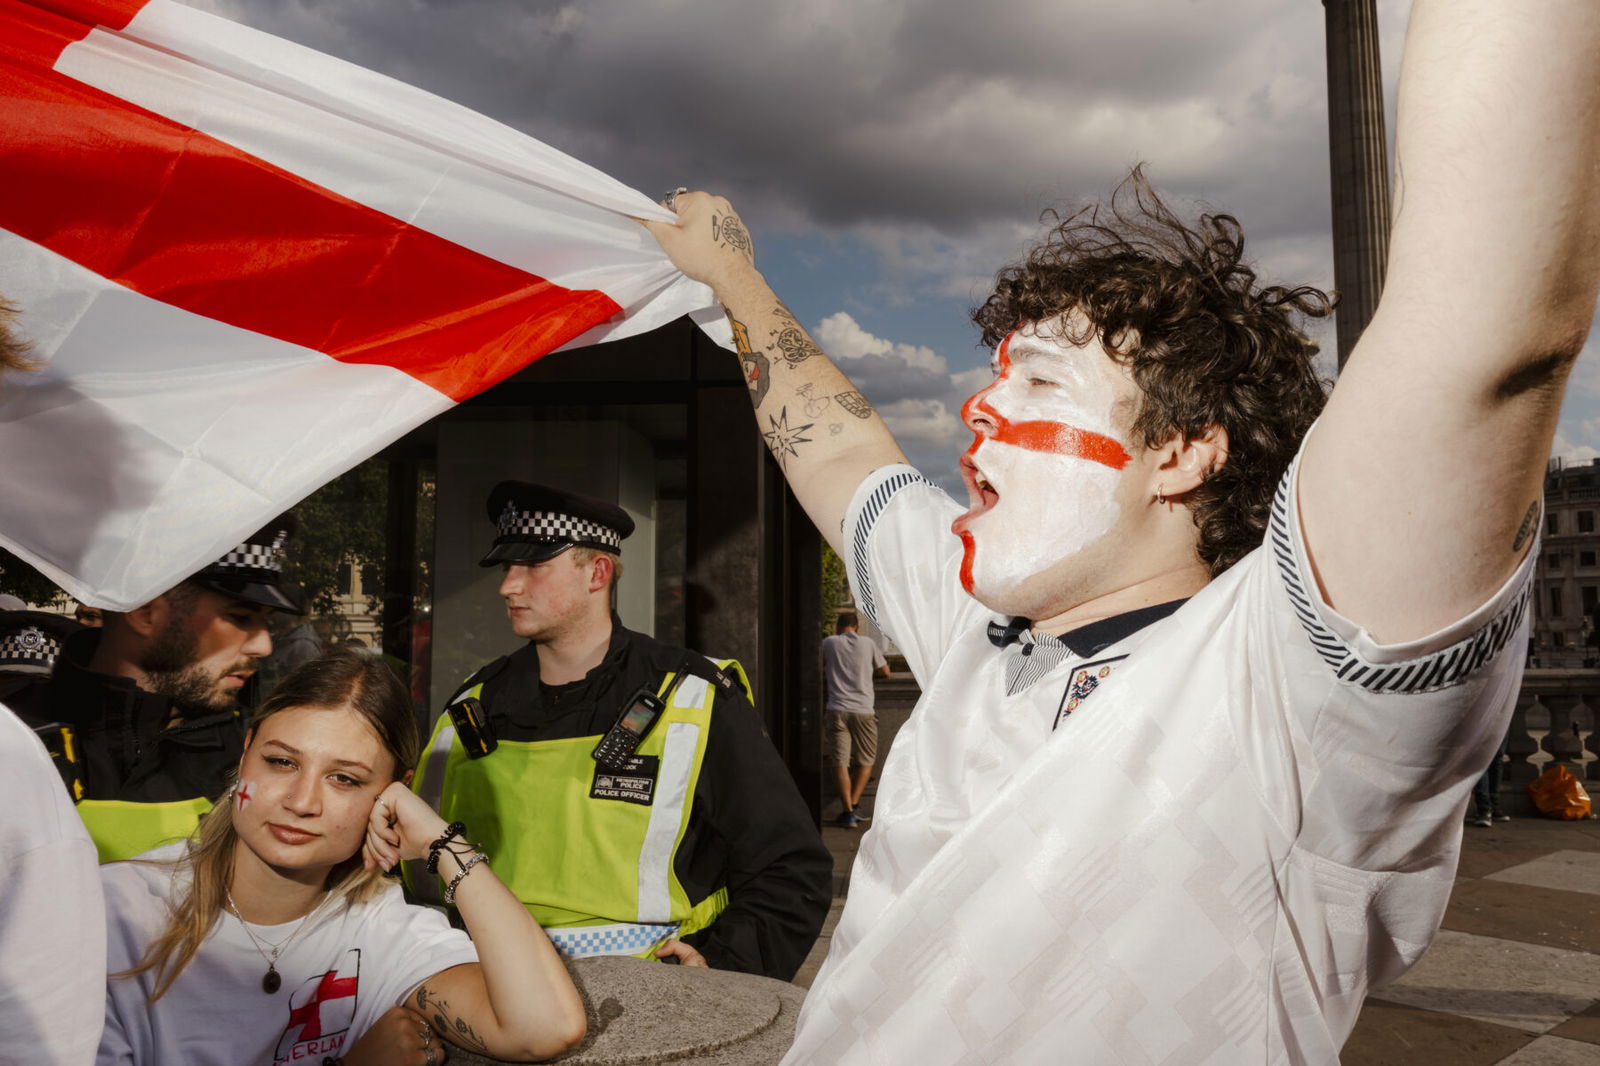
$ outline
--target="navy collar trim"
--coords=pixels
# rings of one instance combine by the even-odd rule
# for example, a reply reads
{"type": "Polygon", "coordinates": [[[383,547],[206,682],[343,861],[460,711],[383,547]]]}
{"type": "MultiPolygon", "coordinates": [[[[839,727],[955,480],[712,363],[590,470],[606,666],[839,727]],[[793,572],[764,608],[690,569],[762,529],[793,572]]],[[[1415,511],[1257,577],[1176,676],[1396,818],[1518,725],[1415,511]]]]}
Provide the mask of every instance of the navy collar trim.
{"type": "MultiPolygon", "coordinates": [[[[1173,614],[1188,600],[1184,598],[1127,612],[1096,621],[1058,635],[1043,635],[1043,639],[1056,641],[1064,645],[1080,658],[1088,658],[1136,633],[1140,630],[1173,614]]],[[[1034,642],[1029,633],[1032,623],[1024,617],[1014,617],[1006,625],[991,621],[988,625],[988,639],[999,648],[1015,642],[1034,642]]]]}

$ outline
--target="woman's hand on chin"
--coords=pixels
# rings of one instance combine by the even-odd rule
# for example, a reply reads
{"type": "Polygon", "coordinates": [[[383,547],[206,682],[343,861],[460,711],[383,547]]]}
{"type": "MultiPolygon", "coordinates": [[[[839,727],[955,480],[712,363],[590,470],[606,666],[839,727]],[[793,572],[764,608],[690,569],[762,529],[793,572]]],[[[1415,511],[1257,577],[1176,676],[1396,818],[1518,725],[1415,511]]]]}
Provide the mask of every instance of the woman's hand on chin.
{"type": "Polygon", "coordinates": [[[399,780],[386,787],[376,799],[369,817],[365,842],[362,849],[365,868],[391,869],[402,860],[426,858],[429,844],[443,834],[446,824],[432,808],[399,780]]]}

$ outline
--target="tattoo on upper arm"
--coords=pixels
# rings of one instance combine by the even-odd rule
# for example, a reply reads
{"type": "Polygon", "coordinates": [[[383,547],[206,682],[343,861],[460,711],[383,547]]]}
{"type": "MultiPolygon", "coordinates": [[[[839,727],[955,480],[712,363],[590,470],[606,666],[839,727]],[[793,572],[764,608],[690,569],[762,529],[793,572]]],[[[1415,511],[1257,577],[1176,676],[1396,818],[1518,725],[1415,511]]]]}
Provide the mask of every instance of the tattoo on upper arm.
{"type": "Polygon", "coordinates": [[[842,432],[843,427],[843,423],[832,423],[829,428],[830,431],[830,435],[837,436],[842,432]]]}
{"type": "Polygon", "coordinates": [[[759,408],[766,396],[770,382],[770,362],[764,352],[755,350],[751,344],[746,326],[730,315],[729,319],[746,384],[752,394],[755,407],[759,408]]]}
{"type": "Polygon", "coordinates": [[[874,412],[872,406],[860,391],[849,391],[835,395],[834,399],[851,414],[861,419],[869,419],[874,412]]]}
{"type": "Polygon", "coordinates": [[[1536,498],[1530,505],[1522,521],[1513,543],[1512,551],[1521,551],[1531,537],[1536,526],[1539,509],[1539,502],[1536,498]]]}
{"type": "Polygon", "coordinates": [[[417,989],[414,997],[417,1007],[435,1030],[442,1036],[461,1047],[477,1052],[487,1054],[487,1045],[464,1019],[453,1014],[447,1002],[442,999],[424,983],[417,989]]]}
{"type": "Polygon", "coordinates": [[[780,410],[779,416],[768,416],[770,428],[764,435],[769,448],[782,467],[786,468],[787,458],[798,456],[798,445],[808,443],[813,439],[803,435],[813,427],[813,423],[795,426],[789,426],[786,406],[780,410]]]}

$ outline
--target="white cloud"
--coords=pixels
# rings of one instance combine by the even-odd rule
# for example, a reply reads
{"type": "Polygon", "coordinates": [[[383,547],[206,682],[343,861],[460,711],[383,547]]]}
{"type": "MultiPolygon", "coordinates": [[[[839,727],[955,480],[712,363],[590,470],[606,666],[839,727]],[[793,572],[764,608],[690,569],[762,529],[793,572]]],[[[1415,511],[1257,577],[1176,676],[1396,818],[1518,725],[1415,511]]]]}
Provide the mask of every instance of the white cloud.
{"type": "Polygon", "coordinates": [[[896,343],[874,336],[863,329],[850,314],[840,311],[826,318],[814,329],[814,336],[823,349],[836,359],[865,359],[869,357],[887,357],[899,360],[907,366],[942,373],[948,372],[946,360],[931,349],[925,346],[896,343]]]}

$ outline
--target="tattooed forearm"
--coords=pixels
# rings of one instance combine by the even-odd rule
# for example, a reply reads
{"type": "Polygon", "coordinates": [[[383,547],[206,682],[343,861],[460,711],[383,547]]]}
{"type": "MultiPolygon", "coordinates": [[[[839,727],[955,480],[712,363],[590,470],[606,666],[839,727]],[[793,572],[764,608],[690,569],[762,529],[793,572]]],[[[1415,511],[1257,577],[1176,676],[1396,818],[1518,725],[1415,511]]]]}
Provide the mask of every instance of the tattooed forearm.
{"type": "Polygon", "coordinates": [[[766,396],[770,382],[770,362],[765,353],[754,349],[750,342],[746,326],[730,315],[729,318],[745,381],[752,395],[754,406],[759,409],[766,396]]]}
{"type": "Polygon", "coordinates": [[[1515,538],[1512,548],[1513,551],[1521,551],[1531,537],[1536,525],[1539,509],[1539,502],[1536,498],[1530,505],[1525,514],[1515,538]]]}
{"type": "Polygon", "coordinates": [[[786,405],[776,417],[768,415],[769,429],[763,433],[770,450],[782,467],[786,467],[787,459],[798,456],[798,446],[809,442],[813,439],[803,435],[813,428],[813,423],[794,426],[789,425],[786,405]]]}
{"type": "Polygon", "coordinates": [[[860,391],[850,391],[837,394],[833,397],[843,408],[856,417],[862,419],[870,418],[874,412],[872,407],[860,391]]]}
{"type": "Polygon", "coordinates": [[[415,1000],[418,1008],[437,1032],[458,1046],[481,1053],[487,1053],[487,1045],[464,1019],[454,1016],[450,1010],[448,1003],[440,998],[424,984],[415,992],[415,1000]]]}
{"type": "Polygon", "coordinates": [[[807,416],[815,419],[821,417],[827,410],[831,403],[828,396],[815,396],[816,386],[814,382],[806,382],[797,388],[797,394],[806,401],[805,412],[807,416]]]}

